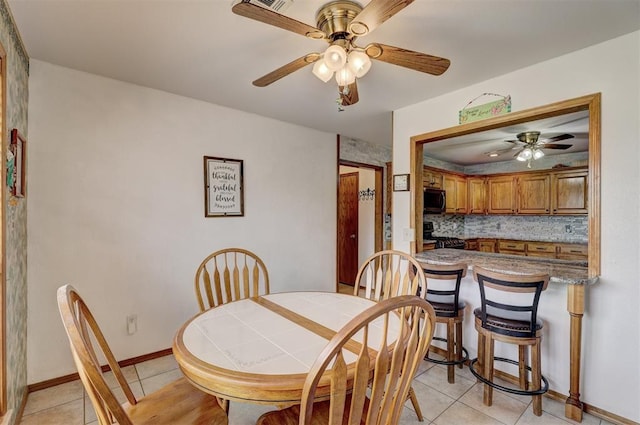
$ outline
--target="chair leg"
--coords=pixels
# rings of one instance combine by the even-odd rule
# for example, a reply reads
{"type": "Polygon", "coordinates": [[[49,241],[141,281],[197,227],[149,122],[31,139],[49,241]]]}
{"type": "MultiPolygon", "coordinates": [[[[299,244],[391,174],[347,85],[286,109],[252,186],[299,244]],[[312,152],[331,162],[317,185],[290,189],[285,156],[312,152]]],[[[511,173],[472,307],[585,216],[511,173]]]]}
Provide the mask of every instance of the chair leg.
{"type": "Polygon", "coordinates": [[[423,422],[424,418],[416,396],[413,387],[410,387],[408,396],[414,408],[418,421],[423,422]]]}
{"type": "MultiPolygon", "coordinates": [[[[494,347],[494,343],[493,338],[489,335],[485,335],[484,338],[485,342],[484,355],[484,371],[483,375],[486,380],[493,382],[493,369],[494,347]]],[[[484,386],[483,403],[488,406],[491,406],[492,404],[493,387],[485,383],[484,386]]]]}
{"type": "MultiPolygon", "coordinates": [[[[457,356],[454,349],[455,345],[455,335],[454,328],[455,324],[450,320],[446,323],[447,331],[447,361],[452,362],[457,356]]],[[[454,365],[450,364],[451,365],[447,365],[447,371],[448,381],[450,384],[455,383],[454,365]]]]}
{"type": "MultiPolygon", "coordinates": [[[[463,356],[462,349],[462,333],[463,331],[462,326],[462,322],[458,322],[455,324],[456,330],[456,361],[460,361],[461,360],[463,356]]],[[[459,362],[458,367],[458,368],[462,369],[464,364],[460,363],[459,362]]]]}
{"type": "Polygon", "coordinates": [[[483,334],[479,332],[478,335],[478,339],[477,358],[478,360],[476,364],[477,365],[476,370],[478,373],[484,376],[484,356],[485,338],[483,334]]]}
{"type": "Polygon", "coordinates": [[[528,390],[527,368],[526,370],[527,360],[527,345],[518,345],[519,369],[519,385],[522,390],[528,390]]]}
{"type": "MultiPolygon", "coordinates": [[[[534,391],[541,389],[541,349],[540,338],[537,338],[535,344],[531,348],[532,353],[531,357],[532,378],[532,386],[534,391]]],[[[534,395],[533,398],[533,411],[536,416],[542,416],[542,395],[534,395]]]]}

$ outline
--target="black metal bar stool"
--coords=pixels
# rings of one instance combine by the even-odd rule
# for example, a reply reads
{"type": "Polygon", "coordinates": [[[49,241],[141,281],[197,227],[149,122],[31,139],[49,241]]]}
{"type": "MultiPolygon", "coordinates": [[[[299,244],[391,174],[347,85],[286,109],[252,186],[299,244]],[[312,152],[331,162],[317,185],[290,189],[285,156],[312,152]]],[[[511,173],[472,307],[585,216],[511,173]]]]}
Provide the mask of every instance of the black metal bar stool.
{"type": "Polygon", "coordinates": [[[438,364],[447,365],[448,383],[455,383],[454,365],[460,368],[468,359],[468,354],[462,343],[462,326],[464,315],[465,304],[459,300],[459,296],[461,280],[466,274],[468,266],[464,263],[449,265],[439,265],[429,264],[426,268],[423,263],[423,268],[427,281],[427,300],[433,307],[436,314],[436,323],[445,323],[447,338],[435,337],[431,339],[447,343],[447,351],[445,360],[434,359],[427,353],[425,360],[438,364]],[[434,285],[438,285],[438,289],[433,289],[434,285]]]}
{"type": "Polygon", "coordinates": [[[538,303],[542,292],[547,288],[549,276],[545,274],[527,275],[505,274],[484,269],[480,267],[473,267],[474,278],[479,284],[481,300],[481,307],[474,310],[475,320],[475,327],[478,332],[478,357],[470,361],[470,369],[473,375],[484,384],[483,403],[490,407],[492,403],[493,388],[514,394],[533,396],[533,413],[539,417],[542,413],[542,402],[541,397],[548,389],[548,381],[541,373],[541,337],[543,324],[537,317],[538,303]],[[506,362],[518,366],[519,388],[506,387],[493,382],[494,368],[494,361],[506,362]],[[494,356],[494,341],[518,345],[518,361],[494,356]],[[531,365],[527,364],[527,346],[531,351],[531,365]],[[528,372],[531,372],[531,384],[528,380],[528,372]]]}

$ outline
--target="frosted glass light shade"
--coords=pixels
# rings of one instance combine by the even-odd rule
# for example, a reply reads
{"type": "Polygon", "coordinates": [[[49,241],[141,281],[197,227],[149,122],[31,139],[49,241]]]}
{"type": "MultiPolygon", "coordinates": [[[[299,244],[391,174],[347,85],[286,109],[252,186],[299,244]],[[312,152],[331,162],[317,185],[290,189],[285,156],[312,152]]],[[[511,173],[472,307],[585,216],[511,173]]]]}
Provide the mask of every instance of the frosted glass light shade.
{"type": "Polygon", "coordinates": [[[333,44],[327,48],[324,54],[324,62],[328,69],[332,71],[337,71],[342,68],[345,64],[347,60],[347,53],[341,46],[333,44]]]}
{"type": "Polygon", "coordinates": [[[533,159],[536,160],[541,158],[545,155],[543,151],[539,149],[535,149],[533,153],[533,159]]]}
{"type": "Polygon", "coordinates": [[[516,159],[520,161],[524,161],[528,160],[532,158],[533,154],[532,150],[528,147],[526,148],[524,148],[518,155],[516,159]]]}
{"type": "Polygon", "coordinates": [[[348,66],[344,66],[344,67],[337,71],[336,72],[336,81],[339,86],[347,86],[355,81],[355,75],[348,66]]]}
{"type": "Polygon", "coordinates": [[[371,67],[371,62],[368,55],[362,51],[352,50],[348,55],[348,65],[351,70],[357,78],[361,78],[368,72],[371,67]]]}
{"type": "Polygon", "coordinates": [[[317,60],[314,65],[312,71],[314,75],[325,83],[329,81],[333,75],[333,71],[328,68],[323,60],[317,60]]]}

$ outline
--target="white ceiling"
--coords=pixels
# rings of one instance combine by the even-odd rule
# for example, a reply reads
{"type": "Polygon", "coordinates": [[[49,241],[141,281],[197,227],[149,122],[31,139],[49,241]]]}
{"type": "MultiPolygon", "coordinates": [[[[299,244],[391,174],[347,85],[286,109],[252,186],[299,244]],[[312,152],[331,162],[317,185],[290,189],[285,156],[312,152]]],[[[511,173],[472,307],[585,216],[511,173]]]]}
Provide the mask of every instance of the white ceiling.
{"type": "Polygon", "coordinates": [[[424,155],[450,163],[466,166],[478,164],[514,160],[515,157],[526,144],[517,142],[517,134],[528,131],[537,131],[541,133],[538,139],[545,155],[570,154],[587,151],[589,143],[589,114],[587,110],[500,128],[446,139],[440,141],[423,144],[424,155]],[[568,149],[544,149],[543,143],[546,139],[565,134],[569,134],[574,137],[552,143],[571,145],[568,149]],[[497,157],[491,157],[487,154],[496,151],[500,153],[497,157]]]}
{"type": "MultiPolygon", "coordinates": [[[[337,90],[334,81],[324,84],[311,74],[311,67],[304,68],[265,88],[253,87],[253,80],[307,53],[323,51],[327,44],[233,14],[230,0],[7,0],[31,58],[189,97],[357,139],[383,144],[391,144],[391,111],[545,60],[640,29],[640,0],[417,0],[358,42],[359,46],[374,41],[451,59],[450,70],[437,77],[374,60],[371,72],[358,82],[360,102],[339,113],[336,106],[337,90]]],[[[321,0],[294,0],[285,15],[315,26],[315,12],[325,2],[321,0]]]]}

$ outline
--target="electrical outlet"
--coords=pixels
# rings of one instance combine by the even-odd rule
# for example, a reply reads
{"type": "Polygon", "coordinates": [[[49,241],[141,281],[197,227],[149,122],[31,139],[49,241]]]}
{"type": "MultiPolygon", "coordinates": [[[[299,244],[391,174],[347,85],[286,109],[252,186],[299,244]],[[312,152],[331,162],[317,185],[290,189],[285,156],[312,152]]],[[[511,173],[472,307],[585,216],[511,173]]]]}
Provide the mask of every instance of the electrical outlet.
{"type": "Polygon", "coordinates": [[[566,225],[565,226],[565,232],[568,233],[572,233],[573,231],[572,226],[568,224],[566,225]]]}
{"type": "Polygon", "coordinates": [[[128,335],[132,335],[136,333],[137,331],[137,315],[135,314],[131,314],[126,317],[127,331],[128,335]]]}
{"type": "Polygon", "coordinates": [[[501,229],[501,224],[499,223],[496,224],[496,229],[499,230],[501,229]]]}

